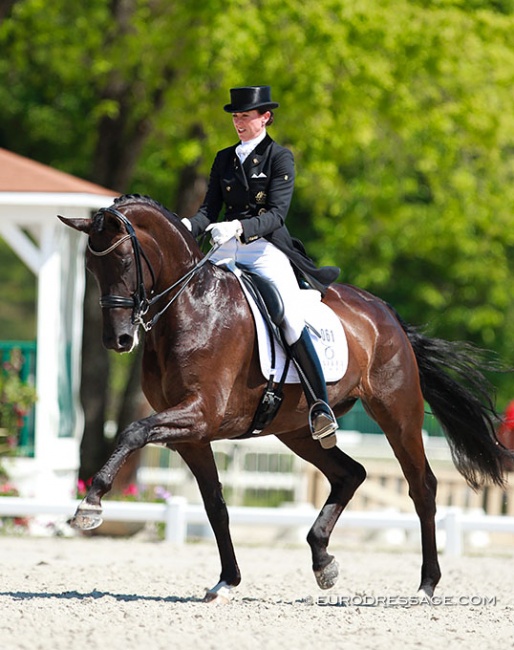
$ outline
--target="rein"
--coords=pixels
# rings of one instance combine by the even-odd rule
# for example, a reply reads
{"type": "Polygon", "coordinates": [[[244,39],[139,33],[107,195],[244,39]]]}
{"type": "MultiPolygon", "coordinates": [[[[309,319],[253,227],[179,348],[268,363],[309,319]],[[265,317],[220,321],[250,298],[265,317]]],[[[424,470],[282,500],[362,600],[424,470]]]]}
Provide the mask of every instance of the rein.
{"type": "MultiPolygon", "coordinates": [[[[144,259],[150,271],[152,278],[152,285],[155,285],[155,275],[152,267],[145,253],[140,244],[132,224],[123,214],[113,207],[99,209],[100,214],[108,212],[117,217],[125,226],[128,233],[104,251],[94,251],[88,239],[88,249],[91,254],[98,257],[107,255],[128,239],[131,240],[136,265],[137,287],[131,297],[112,295],[105,295],[100,298],[100,308],[133,308],[132,322],[137,325],[141,325],[146,332],[151,330],[163,314],[182,293],[188,284],[217,249],[218,245],[213,246],[209,252],[189,271],[172,285],[159,294],[153,296],[149,299],[145,288],[142,269],[142,258],[144,259]],[[178,286],[180,287],[176,294],[168,301],[166,305],[149,320],[145,322],[144,317],[152,306],[178,286]]],[[[153,287],[150,293],[154,292],[153,287]]]]}

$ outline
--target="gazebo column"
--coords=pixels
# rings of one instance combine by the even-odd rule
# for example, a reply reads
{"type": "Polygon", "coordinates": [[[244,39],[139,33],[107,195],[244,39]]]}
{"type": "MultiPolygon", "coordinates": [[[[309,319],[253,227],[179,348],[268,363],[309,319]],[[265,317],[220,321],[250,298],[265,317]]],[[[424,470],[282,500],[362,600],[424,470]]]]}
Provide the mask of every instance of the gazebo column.
{"type": "MultiPolygon", "coordinates": [[[[18,458],[6,461],[8,471],[23,496],[56,499],[68,498],[74,493],[79,462],[80,442],[83,424],[83,416],[78,397],[80,374],[84,285],[85,287],[84,256],[85,238],[65,227],[57,219],[55,210],[44,223],[32,228],[32,239],[17,225],[2,222],[0,232],[37,277],[37,328],[36,389],[34,458],[18,458]]],[[[69,208],[65,212],[75,217],[88,217],[89,210],[82,208],[69,208]]]]}
{"type": "Polygon", "coordinates": [[[38,277],[38,299],[37,310],[38,314],[37,337],[37,387],[38,401],[36,407],[35,466],[34,489],[36,497],[55,497],[59,491],[56,465],[60,464],[58,444],[59,423],[58,394],[58,354],[60,330],[60,281],[61,253],[58,247],[56,224],[44,224],[41,230],[40,247],[40,261],[38,277]]]}

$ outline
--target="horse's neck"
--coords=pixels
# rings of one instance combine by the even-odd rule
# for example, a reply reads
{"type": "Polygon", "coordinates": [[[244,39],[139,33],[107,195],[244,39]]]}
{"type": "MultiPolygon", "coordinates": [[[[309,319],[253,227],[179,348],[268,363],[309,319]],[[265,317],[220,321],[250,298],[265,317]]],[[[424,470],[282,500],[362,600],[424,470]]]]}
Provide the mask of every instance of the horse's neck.
{"type": "Polygon", "coordinates": [[[181,285],[183,282],[189,285],[195,282],[200,272],[196,270],[204,256],[197,253],[193,250],[182,250],[180,255],[176,254],[178,249],[174,248],[168,252],[165,249],[163,253],[164,259],[164,264],[158,283],[163,291],[174,284],[181,285]],[[189,279],[191,273],[193,277],[189,279]]]}
{"type": "Polygon", "coordinates": [[[162,257],[162,266],[158,279],[159,291],[163,291],[193,270],[203,257],[203,255],[195,240],[190,237],[185,237],[173,223],[171,229],[167,223],[166,227],[154,232],[153,236],[162,257]]]}

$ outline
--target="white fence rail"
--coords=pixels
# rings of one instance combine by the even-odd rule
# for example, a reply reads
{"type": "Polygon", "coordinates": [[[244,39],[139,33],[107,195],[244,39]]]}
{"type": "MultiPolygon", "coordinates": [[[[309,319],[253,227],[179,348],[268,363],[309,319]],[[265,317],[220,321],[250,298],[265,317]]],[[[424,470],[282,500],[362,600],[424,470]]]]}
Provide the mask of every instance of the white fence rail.
{"type": "MultiPolygon", "coordinates": [[[[164,503],[128,502],[107,501],[103,502],[103,516],[106,521],[161,522],[165,523],[165,540],[177,544],[182,544],[186,542],[188,524],[207,524],[207,518],[202,505],[189,504],[184,497],[173,497],[164,503]]],[[[436,520],[438,530],[444,530],[446,534],[445,554],[457,556],[462,553],[464,532],[475,531],[514,533],[514,516],[493,516],[475,513],[466,513],[457,508],[447,508],[438,513],[436,520]]],[[[310,527],[318,512],[313,506],[269,508],[229,506],[230,522],[236,525],[274,526],[284,528],[310,527]]],[[[359,512],[343,512],[337,525],[348,528],[385,529],[399,529],[410,530],[419,528],[418,518],[415,514],[374,511],[359,512]]],[[[80,501],[47,502],[35,499],[15,497],[1,497],[0,502],[0,516],[14,517],[52,515],[71,517],[80,501]]]]}

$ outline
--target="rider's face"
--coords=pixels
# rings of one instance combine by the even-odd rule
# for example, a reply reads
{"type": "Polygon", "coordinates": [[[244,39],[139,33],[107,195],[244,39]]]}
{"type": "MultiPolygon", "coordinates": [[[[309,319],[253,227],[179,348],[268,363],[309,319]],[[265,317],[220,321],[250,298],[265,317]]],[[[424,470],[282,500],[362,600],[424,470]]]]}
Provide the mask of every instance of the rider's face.
{"type": "Polygon", "coordinates": [[[259,136],[265,128],[266,123],[270,115],[269,112],[262,114],[256,110],[246,111],[247,112],[233,113],[232,115],[234,126],[241,141],[244,142],[251,140],[259,136]]]}

